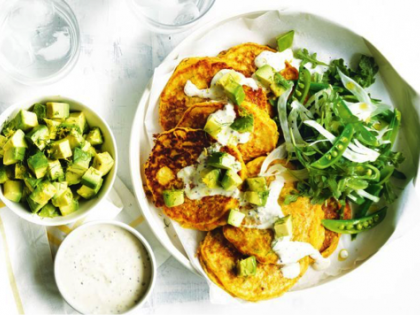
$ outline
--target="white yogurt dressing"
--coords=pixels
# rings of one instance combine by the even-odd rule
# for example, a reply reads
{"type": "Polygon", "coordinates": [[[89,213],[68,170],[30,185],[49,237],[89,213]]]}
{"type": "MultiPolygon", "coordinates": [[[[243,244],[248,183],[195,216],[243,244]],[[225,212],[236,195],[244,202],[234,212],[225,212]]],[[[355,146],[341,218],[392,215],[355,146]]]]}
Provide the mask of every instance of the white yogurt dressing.
{"type": "MultiPolygon", "coordinates": [[[[201,172],[206,168],[206,162],[208,155],[214,152],[219,152],[221,147],[219,144],[215,144],[202,152],[197,160],[198,163],[184,168],[177,173],[177,177],[184,181],[184,191],[187,197],[192,200],[197,200],[207,196],[221,195],[230,197],[239,198],[241,192],[237,188],[233,190],[228,191],[222,188],[223,187],[210,188],[202,182],[201,176],[201,172]]],[[[241,169],[241,163],[232,157],[232,168],[230,168],[238,173],[241,169]]]]}
{"type": "MultiPolygon", "coordinates": [[[[255,65],[259,68],[265,65],[269,65],[275,69],[278,72],[286,68],[286,61],[292,66],[298,70],[302,61],[294,58],[293,51],[289,48],[282,52],[278,52],[264,51],[257,56],[254,61],[255,65]]],[[[310,72],[312,74],[317,73],[322,74],[329,68],[326,66],[319,65],[314,68],[306,65],[305,66],[310,72]]]]}
{"type": "Polygon", "coordinates": [[[145,293],[150,283],[151,271],[150,259],[146,250],[139,240],[127,230],[111,224],[98,224],[84,228],[64,244],[63,252],[57,257],[57,281],[64,296],[74,307],[86,314],[91,313],[116,314],[125,312],[135,306],[145,293]]]}
{"type": "Polygon", "coordinates": [[[314,261],[312,267],[316,270],[322,270],[328,268],[330,264],[330,260],[322,256],[319,251],[314,248],[311,244],[305,242],[301,242],[291,241],[290,238],[284,238],[273,242],[272,247],[273,251],[278,255],[279,259],[278,263],[282,265],[288,266],[291,268],[286,268],[286,274],[282,274],[287,278],[294,278],[293,275],[298,276],[300,273],[300,266],[299,271],[296,275],[297,266],[290,267],[289,265],[298,263],[299,260],[309,255],[314,261]]]}
{"type": "Polygon", "coordinates": [[[220,79],[226,74],[231,73],[235,78],[240,85],[245,85],[250,87],[254,90],[257,90],[259,87],[257,81],[252,78],[246,78],[243,74],[238,72],[234,70],[226,69],[222,69],[214,76],[212,80],[209,88],[204,89],[200,89],[188,79],[184,88],[184,92],[187,96],[192,97],[196,97],[205,98],[213,100],[226,100],[227,98],[223,88],[217,84],[220,79]]]}
{"type": "Polygon", "coordinates": [[[210,115],[208,119],[215,118],[217,122],[223,126],[221,130],[214,138],[223,146],[230,145],[236,146],[238,143],[242,144],[248,142],[250,138],[251,134],[250,132],[241,133],[237,131],[230,128],[230,126],[236,118],[236,113],[232,104],[228,103],[223,109],[219,110],[214,113],[210,115]]]}

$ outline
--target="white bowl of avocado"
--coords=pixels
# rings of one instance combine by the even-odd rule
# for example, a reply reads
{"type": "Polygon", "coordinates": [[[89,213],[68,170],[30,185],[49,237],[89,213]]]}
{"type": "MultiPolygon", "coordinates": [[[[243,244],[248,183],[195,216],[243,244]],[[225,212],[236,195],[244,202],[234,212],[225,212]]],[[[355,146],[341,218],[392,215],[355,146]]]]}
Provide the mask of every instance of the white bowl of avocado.
{"type": "Polygon", "coordinates": [[[54,226],[68,224],[82,218],[95,208],[108,193],[113,185],[116,176],[117,152],[115,139],[107,123],[86,105],[71,99],[59,96],[46,96],[13,105],[0,115],[0,198],[13,212],[28,221],[45,226],[54,226]]]}

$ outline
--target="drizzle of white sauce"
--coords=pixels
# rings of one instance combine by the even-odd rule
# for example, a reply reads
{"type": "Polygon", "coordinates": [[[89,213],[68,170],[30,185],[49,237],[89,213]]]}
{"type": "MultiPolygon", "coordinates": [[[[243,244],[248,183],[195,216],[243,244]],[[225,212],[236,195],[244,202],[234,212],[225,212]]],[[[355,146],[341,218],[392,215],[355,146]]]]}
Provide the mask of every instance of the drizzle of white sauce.
{"type": "Polygon", "coordinates": [[[251,134],[250,132],[241,133],[237,131],[230,128],[230,126],[236,118],[236,114],[234,110],[234,106],[229,103],[223,109],[219,110],[214,113],[210,115],[208,119],[213,118],[220,124],[222,125],[222,130],[214,137],[222,146],[231,145],[235,146],[240,143],[241,144],[248,142],[250,140],[251,134]]]}
{"type": "MultiPolygon", "coordinates": [[[[197,200],[207,196],[221,195],[236,198],[240,198],[240,192],[237,188],[233,190],[228,191],[222,188],[223,187],[210,188],[202,182],[201,173],[206,167],[206,162],[208,155],[214,152],[219,152],[221,147],[219,144],[215,144],[202,152],[197,160],[198,163],[184,168],[177,173],[177,177],[184,182],[184,190],[187,197],[192,200],[197,200]]],[[[241,164],[232,155],[233,160],[231,161],[232,167],[231,169],[237,172],[241,171],[241,164]]]]}
{"type": "Polygon", "coordinates": [[[287,62],[294,67],[298,68],[301,62],[293,57],[293,52],[290,48],[280,52],[262,51],[255,59],[254,64],[259,68],[265,65],[268,65],[275,69],[277,73],[278,72],[286,68],[286,62],[287,62]]]}
{"type": "Polygon", "coordinates": [[[341,261],[343,261],[347,259],[349,255],[348,251],[345,249],[341,249],[343,250],[340,250],[338,258],[341,261]]]}
{"type": "Polygon", "coordinates": [[[226,69],[222,69],[214,76],[212,80],[209,88],[204,89],[200,89],[188,79],[184,88],[184,92],[187,96],[192,97],[196,97],[205,98],[213,100],[226,100],[227,98],[223,88],[217,84],[220,79],[226,74],[231,73],[232,75],[240,85],[245,85],[250,87],[254,90],[257,90],[259,87],[257,81],[252,78],[247,78],[241,73],[234,70],[226,69]]]}
{"type": "MultiPolygon", "coordinates": [[[[291,241],[290,237],[277,240],[273,242],[272,247],[273,251],[278,255],[279,259],[278,263],[287,267],[286,271],[288,279],[291,275],[290,269],[296,271],[296,265],[292,267],[288,268],[291,264],[295,264],[301,259],[309,255],[314,261],[312,267],[316,270],[324,270],[330,266],[330,260],[322,256],[319,251],[314,248],[311,244],[304,242],[291,241]]],[[[300,271],[300,266],[299,268],[299,272],[296,274],[299,275],[300,271]]]]}
{"type": "Polygon", "coordinates": [[[276,176],[275,180],[270,183],[269,190],[269,195],[265,206],[256,208],[255,211],[254,218],[260,223],[251,225],[247,225],[244,227],[250,228],[265,229],[272,228],[275,221],[284,216],[280,204],[278,203],[278,199],[285,182],[283,177],[280,176],[276,176]]]}

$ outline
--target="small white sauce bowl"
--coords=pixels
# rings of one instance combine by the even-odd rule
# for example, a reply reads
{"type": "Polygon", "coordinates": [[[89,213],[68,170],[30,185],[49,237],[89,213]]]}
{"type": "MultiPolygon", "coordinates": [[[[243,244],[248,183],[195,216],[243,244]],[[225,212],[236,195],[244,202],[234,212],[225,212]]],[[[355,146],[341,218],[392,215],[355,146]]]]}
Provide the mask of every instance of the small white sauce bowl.
{"type": "Polygon", "coordinates": [[[60,293],[66,302],[77,311],[82,314],[83,312],[70,303],[70,299],[66,295],[61,282],[59,278],[59,264],[58,262],[62,259],[65,252],[65,248],[67,244],[71,244],[70,240],[75,237],[80,233],[86,228],[95,225],[113,225],[124,229],[129,232],[137,238],[141,243],[144,247],[150,259],[150,266],[151,270],[150,275],[150,280],[147,289],[136,305],[129,309],[125,314],[131,313],[141,308],[150,296],[153,291],[155,285],[157,272],[156,269],[156,262],[154,254],[149,244],[145,238],[136,230],[128,225],[120,222],[114,221],[96,221],[84,224],[76,229],[67,236],[62,243],[59,248],[55,257],[54,266],[54,275],[57,286],[60,293]]]}
{"type": "Polygon", "coordinates": [[[114,159],[114,165],[110,172],[105,176],[103,185],[96,198],[89,200],[80,200],[80,207],[77,211],[66,216],[60,216],[52,218],[44,218],[32,213],[27,204],[13,202],[4,197],[2,187],[0,190],[0,198],[6,206],[23,219],[36,224],[46,226],[57,226],[69,224],[83,218],[101,202],[107,195],[113,186],[117,171],[118,164],[117,147],[115,139],[109,126],[104,119],[87,106],[75,100],[61,96],[55,95],[51,96],[40,97],[17,103],[6,109],[0,116],[0,131],[6,122],[14,118],[21,109],[29,109],[36,103],[44,103],[48,101],[68,102],[70,106],[70,111],[83,111],[89,126],[99,127],[104,137],[104,144],[100,147],[104,151],[108,151],[114,159]]]}

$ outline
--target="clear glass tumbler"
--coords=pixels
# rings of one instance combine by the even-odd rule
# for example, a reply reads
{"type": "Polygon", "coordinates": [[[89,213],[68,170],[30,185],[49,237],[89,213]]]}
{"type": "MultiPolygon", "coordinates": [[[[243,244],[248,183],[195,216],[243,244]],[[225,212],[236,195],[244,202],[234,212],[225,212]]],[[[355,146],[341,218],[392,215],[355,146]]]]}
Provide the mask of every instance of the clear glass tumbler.
{"type": "Polygon", "coordinates": [[[189,27],[190,27],[206,14],[214,4],[215,0],[127,0],[134,13],[142,20],[144,21],[151,30],[160,33],[174,33],[184,31],[189,27]]]}
{"type": "Polygon", "coordinates": [[[77,61],[80,49],[80,32],[76,17],[67,3],[61,0],[9,0],[4,2],[3,6],[0,10],[0,67],[14,79],[24,84],[31,85],[52,83],[66,75],[73,67],[77,61]]]}

